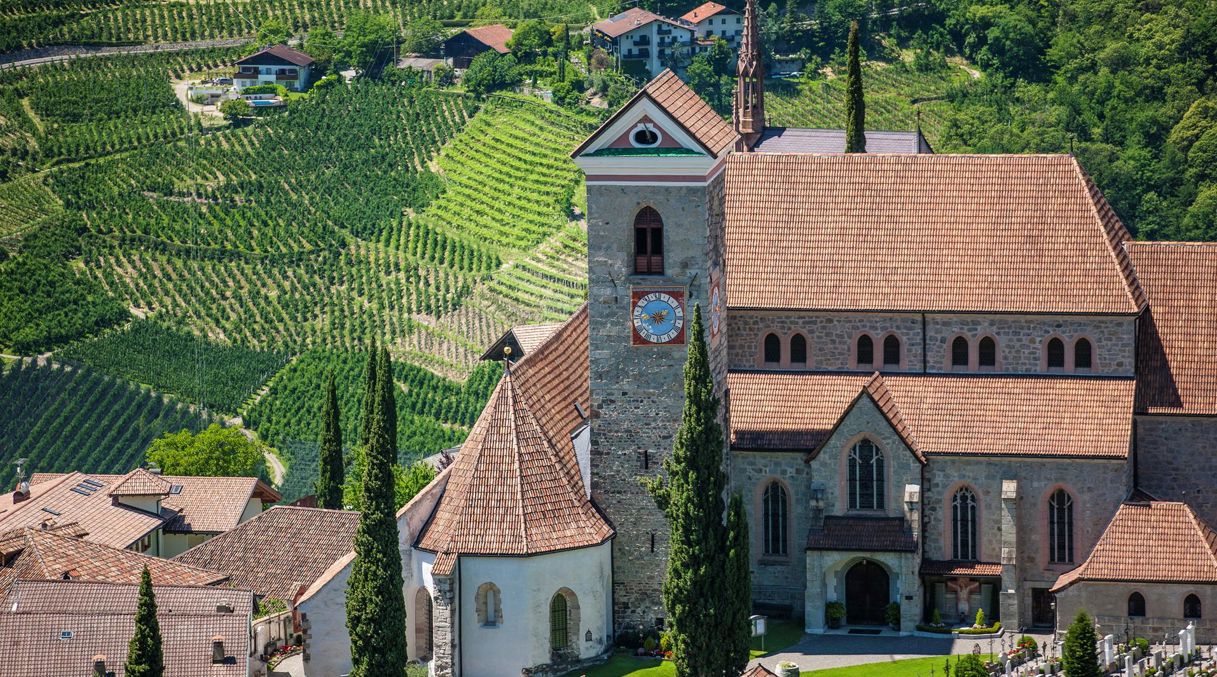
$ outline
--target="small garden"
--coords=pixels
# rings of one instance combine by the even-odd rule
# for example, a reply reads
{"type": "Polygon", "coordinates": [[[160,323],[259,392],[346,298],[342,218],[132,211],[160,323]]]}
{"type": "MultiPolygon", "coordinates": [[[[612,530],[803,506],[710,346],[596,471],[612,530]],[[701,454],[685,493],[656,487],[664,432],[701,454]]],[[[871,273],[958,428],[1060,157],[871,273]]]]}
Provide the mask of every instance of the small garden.
{"type": "Polygon", "coordinates": [[[940,612],[936,608],[933,612],[931,622],[927,624],[917,624],[917,631],[942,634],[975,635],[988,635],[1000,633],[1002,626],[1000,621],[987,622],[983,608],[977,611],[974,623],[970,626],[954,626],[943,622],[940,612]]]}

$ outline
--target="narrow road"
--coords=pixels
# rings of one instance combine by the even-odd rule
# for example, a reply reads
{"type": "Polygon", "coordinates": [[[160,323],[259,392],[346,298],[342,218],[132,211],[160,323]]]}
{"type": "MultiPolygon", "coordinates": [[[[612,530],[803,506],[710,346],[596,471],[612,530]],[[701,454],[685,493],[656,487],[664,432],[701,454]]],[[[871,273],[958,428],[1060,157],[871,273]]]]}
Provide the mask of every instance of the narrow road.
{"type": "Polygon", "coordinates": [[[286,472],[286,468],[276,454],[268,451],[265,455],[268,467],[271,472],[271,477],[272,481],[275,486],[281,486],[286,472]]]}
{"type": "Polygon", "coordinates": [[[185,42],[112,46],[84,45],[60,45],[25,49],[0,55],[0,70],[14,68],[35,66],[78,58],[124,54],[167,52],[182,51],[215,47],[229,47],[242,45],[249,41],[251,37],[241,37],[185,42]]]}

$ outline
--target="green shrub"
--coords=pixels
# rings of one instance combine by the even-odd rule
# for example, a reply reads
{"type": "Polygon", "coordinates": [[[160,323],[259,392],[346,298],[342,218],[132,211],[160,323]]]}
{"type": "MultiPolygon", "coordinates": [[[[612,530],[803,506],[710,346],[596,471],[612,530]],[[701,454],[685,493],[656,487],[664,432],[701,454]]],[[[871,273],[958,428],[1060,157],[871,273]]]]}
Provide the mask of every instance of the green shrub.
{"type": "Polygon", "coordinates": [[[845,618],[846,612],[844,604],[840,602],[829,602],[825,608],[825,615],[827,620],[832,621],[839,621],[845,618]]]}
{"type": "Polygon", "coordinates": [[[901,608],[899,603],[893,602],[888,604],[885,610],[885,620],[893,629],[899,629],[901,618],[901,608]]]}
{"type": "Polygon", "coordinates": [[[981,627],[971,627],[958,629],[956,632],[962,635],[969,635],[992,634],[1000,631],[1002,625],[1000,621],[995,621],[992,625],[981,627]]]}
{"type": "Polygon", "coordinates": [[[974,627],[979,628],[985,627],[985,617],[984,608],[979,608],[976,613],[974,627]]]}

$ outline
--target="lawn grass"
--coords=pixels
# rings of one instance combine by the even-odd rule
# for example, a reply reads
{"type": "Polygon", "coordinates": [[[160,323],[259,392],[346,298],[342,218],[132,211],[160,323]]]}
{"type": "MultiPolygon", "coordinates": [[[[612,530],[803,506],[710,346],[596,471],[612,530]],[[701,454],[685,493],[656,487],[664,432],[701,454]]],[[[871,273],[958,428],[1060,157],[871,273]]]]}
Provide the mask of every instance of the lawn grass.
{"type": "MultiPolygon", "coordinates": [[[[623,650],[618,652],[604,664],[587,669],[570,673],[567,677],[579,675],[590,677],[672,677],[676,674],[674,664],[670,661],[661,661],[651,658],[642,658],[634,656],[623,650]]],[[[750,659],[773,653],[797,643],[803,637],[803,626],[801,621],[770,619],[764,644],[765,650],[761,650],[760,638],[753,638],[750,649],[750,659]]]]}
{"type": "Polygon", "coordinates": [[[754,659],[787,648],[802,639],[804,632],[803,622],[799,620],[768,619],[767,635],[764,639],[764,651],[761,650],[762,642],[760,637],[753,637],[750,646],[750,658],[754,659]]]}
{"type": "MultiPolygon", "coordinates": [[[[862,665],[801,672],[801,677],[928,677],[932,668],[934,675],[941,675],[946,656],[940,656],[906,659],[882,663],[871,663],[862,665]]],[[[953,667],[959,657],[954,655],[951,662],[953,667]]],[[[991,656],[982,656],[982,660],[990,660],[991,656]]]]}

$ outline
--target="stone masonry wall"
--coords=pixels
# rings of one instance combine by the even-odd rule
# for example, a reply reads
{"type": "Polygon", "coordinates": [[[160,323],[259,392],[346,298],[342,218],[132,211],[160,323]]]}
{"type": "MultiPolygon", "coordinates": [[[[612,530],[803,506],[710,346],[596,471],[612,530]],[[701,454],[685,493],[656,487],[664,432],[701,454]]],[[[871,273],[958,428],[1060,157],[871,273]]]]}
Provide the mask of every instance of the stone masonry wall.
{"type": "Polygon", "coordinates": [[[1063,634],[1079,611],[1085,611],[1100,624],[1099,635],[1114,634],[1118,641],[1124,641],[1125,624],[1133,636],[1145,637],[1152,642],[1161,642],[1166,634],[1177,642],[1177,633],[1191,622],[1196,624],[1198,644],[1209,644],[1217,641],[1217,586],[1184,584],[1147,584],[1092,582],[1078,582],[1057,594],[1057,628],[1063,634]],[[1127,598],[1134,592],[1140,592],[1145,598],[1146,615],[1142,617],[1128,617],[1127,598]],[[1185,619],[1183,609],[1184,599],[1190,594],[1196,594],[1201,602],[1201,619],[1185,619]]]}
{"type": "Polygon", "coordinates": [[[855,338],[862,332],[868,332],[875,340],[875,359],[882,362],[882,337],[888,333],[894,333],[901,339],[907,368],[917,371],[921,370],[921,318],[916,314],[779,313],[733,310],[729,327],[730,349],[730,361],[733,368],[763,368],[761,347],[764,337],[771,331],[776,332],[782,341],[783,365],[789,361],[789,339],[795,332],[802,332],[808,340],[809,369],[822,370],[848,370],[853,368],[851,360],[855,338]]]}
{"type": "Polygon", "coordinates": [[[751,544],[753,601],[760,604],[789,607],[794,617],[802,617],[805,579],[805,551],[809,521],[809,505],[811,498],[811,471],[799,451],[775,452],[746,451],[732,453],[732,491],[741,495],[747,512],[751,544]],[[787,493],[787,552],[785,556],[764,554],[764,526],[762,522],[762,500],[764,491],[774,481],[778,481],[787,493]]]}
{"type": "Polygon", "coordinates": [[[1161,500],[1175,500],[1187,502],[1207,524],[1217,526],[1217,493],[1212,488],[1212,478],[1217,475],[1217,417],[1165,416],[1143,416],[1136,416],[1137,466],[1139,487],[1161,500]]]}
{"type": "Polygon", "coordinates": [[[1045,371],[1043,364],[1044,347],[1051,336],[1061,337],[1066,347],[1066,366],[1071,366],[1074,340],[1084,336],[1092,341],[1094,367],[1090,373],[1132,375],[1134,370],[1135,342],[1135,317],[1098,317],[976,315],[954,314],[950,315],[927,315],[926,336],[928,372],[947,371],[950,345],[956,335],[964,335],[970,340],[972,365],[977,365],[977,346],[982,336],[989,335],[996,337],[998,350],[998,363],[995,371],[1015,373],[1039,373],[1045,371]]]}

